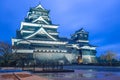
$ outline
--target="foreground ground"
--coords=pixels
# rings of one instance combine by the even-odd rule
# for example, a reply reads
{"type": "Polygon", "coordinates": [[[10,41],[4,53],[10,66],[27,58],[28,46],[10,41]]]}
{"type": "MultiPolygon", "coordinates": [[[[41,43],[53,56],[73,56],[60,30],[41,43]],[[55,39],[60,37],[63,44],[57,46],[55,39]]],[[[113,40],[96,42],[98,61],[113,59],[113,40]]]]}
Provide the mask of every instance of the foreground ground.
{"type": "Polygon", "coordinates": [[[91,71],[93,72],[89,71],[85,71],[81,70],[82,71],[76,71],[73,73],[40,73],[32,74],[28,72],[22,72],[8,73],[0,73],[0,80],[120,80],[120,75],[109,72],[95,72],[91,71]]]}
{"type": "MultiPolygon", "coordinates": [[[[91,66],[89,70],[88,71],[85,67],[84,71],[83,69],[75,70],[75,72],[63,73],[38,73],[22,72],[10,72],[8,73],[4,72],[0,72],[0,80],[120,80],[120,73],[118,69],[118,71],[114,70],[117,68],[102,68],[98,71],[96,71],[92,69],[93,67],[91,69],[91,66]],[[103,70],[104,69],[108,69],[109,71],[103,70]],[[112,72],[115,71],[117,72],[112,72]],[[109,70],[113,70],[111,71],[109,70]]],[[[15,68],[10,68],[6,67],[8,68],[3,68],[0,70],[4,70],[17,69],[15,68]]],[[[36,70],[38,70],[37,67],[36,70]]]]}

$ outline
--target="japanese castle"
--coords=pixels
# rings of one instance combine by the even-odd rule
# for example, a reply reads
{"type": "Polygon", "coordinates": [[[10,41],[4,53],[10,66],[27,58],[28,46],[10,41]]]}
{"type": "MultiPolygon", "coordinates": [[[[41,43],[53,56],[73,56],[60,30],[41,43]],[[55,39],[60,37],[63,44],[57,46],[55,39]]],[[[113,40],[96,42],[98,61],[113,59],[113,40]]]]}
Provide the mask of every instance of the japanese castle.
{"type": "Polygon", "coordinates": [[[20,55],[27,54],[27,56],[25,57],[32,58],[36,59],[36,62],[39,63],[47,61],[50,62],[60,62],[64,64],[80,63],[87,64],[92,63],[96,63],[96,46],[90,45],[89,43],[88,36],[89,38],[89,33],[87,32],[82,28],[74,33],[71,37],[71,39],[60,37],[58,32],[57,31],[57,30],[59,26],[52,23],[51,18],[50,20],[49,13],[50,11],[45,9],[42,5],[39,4],[38,6],[31,8],[30,9],[28,13],[23,22],[21,22],[20,30],[17,30],[16,33],[16,37],[14,38],[12,38],[12,46],[16,47],[12,49],[13,53],[22,54],[20,55]]]}

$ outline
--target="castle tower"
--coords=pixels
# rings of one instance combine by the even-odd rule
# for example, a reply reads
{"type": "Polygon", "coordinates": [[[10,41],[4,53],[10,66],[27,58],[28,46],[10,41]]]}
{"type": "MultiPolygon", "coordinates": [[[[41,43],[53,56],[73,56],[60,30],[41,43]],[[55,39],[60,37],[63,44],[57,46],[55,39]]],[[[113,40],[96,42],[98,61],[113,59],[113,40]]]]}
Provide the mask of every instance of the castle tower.
{"type": "Polygon", "coordinates": [[[77,47],[76,47],[79,52],[80,56],[82,59],[82,63],[86,64],[91,63],[96,63],[96,46],[94,46],[89,43],[89,38],[88,40],[89,34],[90,33],[86,32],[82,27],[81,29],[75,32],[71,37],[72,41],[76,43],[73,44],[76,44],[77,47]]]}
{"type": "Polygon", "coordinates": [[[38,5],[38,6],[31,8],[30,9],[25,19],[21,24],[20,30],[17,31],[17,37],[12,39],[12,45],[17,48],[15,49],[13,49],[13,53],[22,54],[28,54],[28,57],[35,58],[37,61],[37,63],[45,62],[48,61],[48,63],[57,62],[61,61],[65,64],[73,63],[72,62],[75,56],[76,55],[68,53],[67,49],[66,48],[66,44],[69,42],[61,40],[60,36],[59,38],[59,33],[57,32],[58,26],[58,25],[53,24],[49,16],[49,10],[46,10],[42,5],[38,5]]]}

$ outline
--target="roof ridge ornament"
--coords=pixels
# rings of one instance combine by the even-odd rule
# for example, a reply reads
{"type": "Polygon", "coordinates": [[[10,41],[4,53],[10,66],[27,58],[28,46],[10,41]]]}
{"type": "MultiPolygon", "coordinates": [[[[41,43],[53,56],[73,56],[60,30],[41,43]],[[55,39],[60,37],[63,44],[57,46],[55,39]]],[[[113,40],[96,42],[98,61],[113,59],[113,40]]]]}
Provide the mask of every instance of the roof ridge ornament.
{"type": "Polygon", "coordinates": [[[39,0],[39,5],[41,5],[41,1],[43,0],[39,0]]]}
{"type": "Polygon", "coordinates": [[[85,32],[84,28],[83,27],[81,28],[76,32],[82,32],[80,31],[85,32]]]}
{"type": "Polygon", "coordinates": [[[38,6],[35,8],[40,8],[44,9],[42,5],[41,6],[41,1],[43,0],[40,0],[38,6]]]}

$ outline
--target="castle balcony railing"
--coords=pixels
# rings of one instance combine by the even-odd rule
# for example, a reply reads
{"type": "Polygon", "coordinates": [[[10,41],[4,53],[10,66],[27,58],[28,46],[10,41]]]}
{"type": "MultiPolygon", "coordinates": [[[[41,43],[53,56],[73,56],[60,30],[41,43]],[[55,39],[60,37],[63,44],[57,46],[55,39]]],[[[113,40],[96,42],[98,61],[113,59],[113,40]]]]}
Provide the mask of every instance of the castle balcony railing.
{"type": "Polygon", "coordinates": [[[34,52],[38,52],[47,53],[67,53],[67,50],[63,49],[50,49],[42,48],[38,48],[34,50],[34,52]]]}

